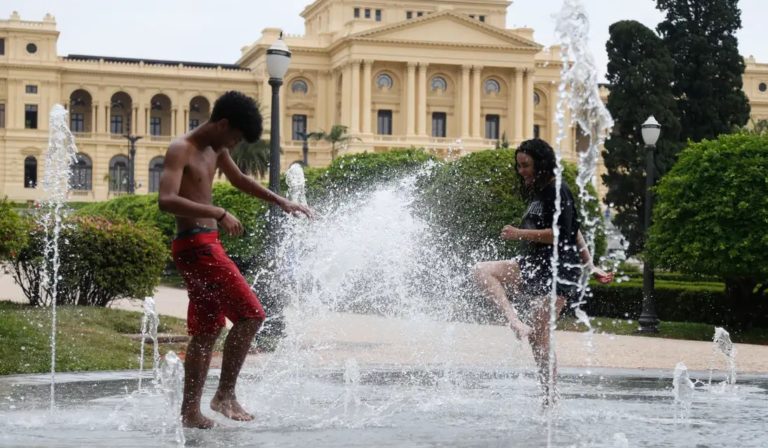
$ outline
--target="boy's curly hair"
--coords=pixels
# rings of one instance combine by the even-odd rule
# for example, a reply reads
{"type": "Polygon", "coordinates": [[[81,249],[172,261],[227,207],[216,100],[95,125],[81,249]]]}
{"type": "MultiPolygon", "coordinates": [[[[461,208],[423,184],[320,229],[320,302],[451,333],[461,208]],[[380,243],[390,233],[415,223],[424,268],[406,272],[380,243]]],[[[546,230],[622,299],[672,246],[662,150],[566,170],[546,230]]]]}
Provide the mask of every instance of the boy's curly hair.
{"type": "Polygon", "coordinates": [[[245,141],[251,143],[260,139],[263,129],[262,117],[258,105],[254,99],[238,91],[227,91],[216,100],[210,117],[211,122],[227,119],[231,127],[241,131],[245,141]]]}

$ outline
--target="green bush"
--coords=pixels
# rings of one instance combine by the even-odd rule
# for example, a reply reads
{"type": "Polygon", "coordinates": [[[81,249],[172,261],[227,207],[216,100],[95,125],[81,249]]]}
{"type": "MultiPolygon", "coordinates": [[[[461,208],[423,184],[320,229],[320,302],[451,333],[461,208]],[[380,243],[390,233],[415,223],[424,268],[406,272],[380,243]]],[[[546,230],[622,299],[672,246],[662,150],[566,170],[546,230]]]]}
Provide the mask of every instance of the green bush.
{"type": "Polygon", "coordinates": [[[243,272],[252,268],[254,262],[258,262],[261,258],[264,245],[267,236],[266,231],[268,204],[261,200],[240,191],[230,184],[221,182],[214,185],[213,190],[213,203],[225,209],[240,220],[244,227],[245,231],[244,235],[234,237],[221,234],[220,238],[227,253],[243,272]]]}
{"type": "MultiPolygon", "coordinates": [[[[497,150],[487,150],[474,153],[439,167],[430,175],[420,180],[419,184],[422,191],[421,208],[427,220],[438,228],[438,232],[446,235],[445,241],[461,251],[469,251],[483,247],[490,247],[497,256],[507,258],[515,254],[515,243],[501,241],[499,235],[503,225],[519,223],[527,205],[520,195],[518,177],[515,171],[515,151],[497,150]]],[[[599,255],[605,252],[606,243],[596,198],[586,206],[590,220],[598,222],[595,253],[599,255]]],[[[564,180],[574,194],[579,209],[578,189],[575,183],[576,170],[574,166],[565,163],[564,180]]],[[[590,186],[592,197],[597,195],[590,186]]],[[[582,215],[581,222],[586,222],[582,215]]]]}
{"type": "Polygon", "coordinates": [[[91,203],[76,209],[75,216],[99,216],[110,220],[115,219],[126,219],[136,223],[147,224],[159,230],[163,236],[168,246],[175,233],[175,221],[172,215],[160,211],[157,205],[158,193],[151,193],[146,195],[123,195],[107,201],[91,203]]]}
{"type": "Polygon", "coordinates": [[[733,134],[720,136],[714,140],[691,144],[682,152],[678,161],[657,187],[657,199],[649,244],[650,255],[658,266],[689,274],[713,276],[723,279],[734,312],[730,323],[748,327],[756,317],[755,309],[765,303],[768,286],[768,234],[766,228],[768,214],[768,135],[733,134]]]}
{"type": "MultiPolygon", "coordinates": [[[[111,301],[121,298],[139,298],[153,294],[166,260],[166,252],[159,232],[150,226],[143,224],[134,224],[126,220],[111,221],[97,217],[74,217],[67,220],[61,231],[59,243],[60,263],[56,299],[57,305],[76,305],[107,306],[111,301]]],[[[31,230],[29,243],[12,261],[14,276],[32,305],[50,305],[53,299],[51,287],[45,287],[45,293],[40,294],[45,266],[51,273],[51,260],[44,259],[44,247],[45,229],[37,225],[31,230]]]]}
{"type": "Polygon", "coordinates": [[[343,195],[358,192],[374,186],[380,183],[396,179],[420,167],[425,163],[436,158],[421,149],[411,148],[407,149],[402,148],[380,153],[367,153],[349,154],[336,158],[327,169],[322,172],[311,172],[307,179],[307,196],[313,201],[329,195],[343,195]]]}
{"type": "Polygon", "coordinates": [[[4,198],[0,202],[0,260],[5,260],[15,257],[22,248],[26,246],[30,229],[30,223],[15,212],[13,205],[4,198]]]}

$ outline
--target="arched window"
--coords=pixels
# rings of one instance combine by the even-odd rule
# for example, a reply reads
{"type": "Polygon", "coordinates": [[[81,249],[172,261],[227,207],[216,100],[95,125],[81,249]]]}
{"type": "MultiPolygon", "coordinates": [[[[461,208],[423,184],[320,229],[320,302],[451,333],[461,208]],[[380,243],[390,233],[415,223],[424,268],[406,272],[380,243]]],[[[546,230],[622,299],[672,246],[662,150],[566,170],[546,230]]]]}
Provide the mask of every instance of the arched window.
{"type": "Polygon", "coordinates": [[[149,167],[149,192],[159,192],[159,186],[160,176],[163,170],[164,158],[161,156],[153,158],[150,162],[149,167]]]}
{"type": "Polygon", "coordinates": [[[27,156],[24,161],[24,188],[36,188],[37,180],[37,159],[33,156],[27,156]]]}
{"type": "Polygon", "coordinates": [[[445,92],[447,89],[447,83],[445,79],[443,77],[439,76],[434,76],[436,77],[433,77],[430,84],[431,86],[431,90],[434,92],[445,92]]]}
{"type": "Polygon", "coordinates": [[[495,95],[500,93],[500,86],[499,82],[493,79],[487,79],[484,84],[484,90],[487,96],[488,95],[495,95]]]}
{"type": "Polygon", "coordinates": [[[377,87],[381,90],[390,90],[393,86],[393,80],[391,76],[385,73],[382,73],[377,76],[376,81],[377,87]]]}
{"type": "Polygon", "coordinates": [[[71,170],[70,186],[73,190],[88,191],[92,190],[92,161],[86,154],[77,154],[76,161],[70,166],[71,170]]]}
{"type": "Polygon", "coordinates": [[[533,101],[534,105],[539,105],[541,102],[541,98],[538,92],[534,92],[533,97],[533,101]]]}
{"type": "Polygon", "coordinates": [[[116,155],[109,161],[109,192],[129,192],[129,171],[128,173],[129,165],[129,161],[127,157],[123,155],[116,155]]]}
{"type": "Polygon", "coordinates": [[[291,92],[295,94],[302,94],[306,95],[308,92],[308,86],[307,82],[301,79],[300,79],[293,81],[291,85],[291,92]]]}

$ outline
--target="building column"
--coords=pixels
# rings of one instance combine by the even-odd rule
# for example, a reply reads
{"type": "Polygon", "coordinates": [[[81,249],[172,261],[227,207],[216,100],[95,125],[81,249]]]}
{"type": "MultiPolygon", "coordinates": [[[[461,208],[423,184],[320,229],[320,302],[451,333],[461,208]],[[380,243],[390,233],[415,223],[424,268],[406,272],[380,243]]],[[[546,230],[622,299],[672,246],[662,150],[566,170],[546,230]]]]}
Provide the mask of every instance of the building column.
{"type": "Polygon", "coordinates": [[[523,71],[519,68],[515,68],[514,95],[514,127],[513,125],[514,133],[514,143],[519,144],[524,138],[524,105],[523,71]]]}
{"type": "Polygon", "coordinates": [[[461,111],[461,121],[460,136],[463,138],[470,136],[470,65],[462,65],[461,86],[461,101],[459,107],[461,111]]]}
{"type": "Polygon", "coordinates": [[[269,76],[265,68],[263,75],[263,79],[261,83],[261,98],[260,103],[264,112],[263,119],[263,134],[266,136],[270,135],[271,129],[271,87],[268,83],[269,76]]]}
{"type": "Polygon", "coordinates": [[[363,75],[362,86],[363,90],[362,95],[363,100],[362,131],[365,134],[371,134],[372,103],[371,101],[372,79],[371,80],[373,60],[365,60],[363,66],[363,75]]]}
{"type": "Polygon", "coordinates": [[[503,128],[509,141],[514,141],[514,121],[515,113],[514,115],[515,99],[515,75],[513,70],[509,72],[508,82],[509,88],[507,94],[507,112],[505,124],[503,128]]]}
{"type": "Polygon", "coordinates": [[[426,124],[427,104],[427,90],[428,92],[427,77],[428,63],[419,63],[418,68],[418,102],[416,110],[417,118],[417,134],[420,136],[426,136],[427,134],[426,124]]]}
{"type": "Polygon", "coordinates": [[[549,123],[549,142],[554,146],[557,138],[558,130],[558,125],[556,121],[556,116],[558,101],[559,103],[558,85],[556,84],[550,87],[547,100],[547,123],[549,123]]]}
{"type": "Polygon", "coordinates": [[[407,62],[407,73],[406,102],[407,106],[406,123],[406,135],[411,136],[415,134],[415,123],[416,119],[415,115],[416,109],[416,97],[415,93],[416,85],[416,80],[415,76],[416,64],[415,62],[407,62]]]}
{"type": "Polygon", "coordinates": [[[347,64],[343,69],[342,77],[341,106],[341,124],[351,128],[351,121],[350,117],[351,101],[351,64],[347,64]]]}
{"type": "Polygon", "coordinates": [[[533,94],[534,96],[534,83],[533,81],[534,71],[529,69],[525,71],[524,79],[525,85],[524,100],[525,104],[524,111],[524,122],[523,126],[524,130],[524,138],[529,139],[533,137],[534,113],[533,94]]]}
{"type": "Polygon", "coordinates": [[[350,134],[358,134],[360,131],[360,105],[361,101],[360,94],[360,73],[361,61],[357,60],[351,62],[351,113],[351,125],[350,134]]]}
{"type": "Polygon", "coordinates": [[[184,106],[183,111],[183,119],[182,123],[181,134],[186,134],[189,130],[189,114],[190,112],[187,106],[184,106]]]}
{"type": "Polygon", "coordinates": [[[471,118],[471,136],[475,138],[480,138],[481,134],[480,130],[481,108],[482,82],[481,84],[482,72],[482,66],[474,66],[472,72],[471,118]]]}
{"type": "MultiPolygon", "coordinates": [[[[329,132],[333,125],[336,124],[336,109],[337,103],[336,99],[337,95],[337,81],[333,70],[323,72],[323,76],[326,81],[327,88],[325,92],[326,97],[324,103],[326,109],[325,118],[325,122],[321,124],[321,129],[329,132]]],[[[318,101],[320,101],[319,96],[318,94],[318,101]]]]}
{"type": "Polygon", "coordinates": [[[170,131],[171,137],[178,136],[182,128],[179,121],[181,114],[178,113],[178,107],[174,107],[172,110],[172,125],[170,131]]]}
{"type": "Polygon", "coordinates": [[[90,130],[91,134],[96,134],[98,129],[99,120],[98,119],[98,111],[99,107],[96,103],[92,103],[92,113],[90,126],[90,130]]]}

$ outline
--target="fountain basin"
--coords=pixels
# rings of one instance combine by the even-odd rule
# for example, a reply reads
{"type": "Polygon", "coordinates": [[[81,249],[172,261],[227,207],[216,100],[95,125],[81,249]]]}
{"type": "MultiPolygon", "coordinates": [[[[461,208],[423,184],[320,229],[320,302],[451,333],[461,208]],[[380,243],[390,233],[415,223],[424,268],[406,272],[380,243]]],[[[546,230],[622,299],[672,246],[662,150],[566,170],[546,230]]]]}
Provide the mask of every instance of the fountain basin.
{"type": "MultiPolygon", "coordinates": [[[[272,374],[262,369],[244,371],[237,393],[245,406],[256,414],[255,422],[241,423],[229,421],[209,411],[221,426],[211,431],[184,430],[188,446],[303,446],[323,447],[516,446],[529,447],[552,446],[723,446],[762,447],[768,445],[768,438],[764,430],[764,417],[768,412],[768,375],[741,375],[736,386],[721,384],[724,378],[716,377],[712,385],[697,384],[686,418],[681,418],[672,394],[672,372],[607,369],[562,369],[559,384],[561,399],[551,424],[542,407],[532,372],[526,369],[500,370],[434,368],[367,367],[351,369],[348,362],[346,369],[303,369],[281,373],[280,381],[265,380],[272,374]]],[[[80,374],[60,374],[57,379],[57,410],[48,410],[48,375],[0,377],[0,446],[47,446],[67,447],[108,445],[118,447],[175,445],[173,422],[175,417],[160,394],[148,385],[143,393],[137,393],[137,372],[108,372],[80,374]]],[[[219,371],[213,371],[205,388],[204,403],[213,395],[219,371]]],[[[690,372],[691,379],[708,380],[709,372],[690,372]]]]}

